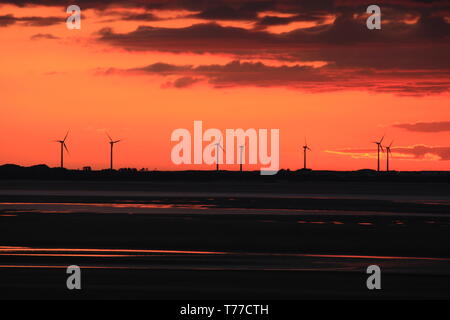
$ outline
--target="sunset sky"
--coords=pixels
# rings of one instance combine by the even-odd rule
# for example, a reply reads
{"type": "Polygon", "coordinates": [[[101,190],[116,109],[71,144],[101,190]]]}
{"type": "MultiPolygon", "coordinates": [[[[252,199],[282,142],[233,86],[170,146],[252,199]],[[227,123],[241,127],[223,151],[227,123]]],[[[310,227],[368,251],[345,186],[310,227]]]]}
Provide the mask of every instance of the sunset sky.
{"type": "MultiPolygon", "coordinates": [[[[309,156],[309,167],[314,169],[351,170],[376,167],[376,141],[384,135],[386,145],[394,140],[391,168],[395,170],[450,170],[450,1],[343,1],[186,0],[120,1],[110,0],[54,1],[0,1],[0,107],[0,164],[13,163],[27,166],[36,164],[59,165],[59,145],[53,140],[60,140],[70,130],[67,142],[70,152],[64,160],[68,169],[89,166],[98,169],[109,167],[109,145],[105,132],[123,141],[116,146],[116,167],[132,167],[165,170],[212,169],[207,165],[175,166],[170,159],[171,150],[175,143],[170,141],[172,131],[179,128],[193,129],[193,120],[202,120],[205,129],[250,128],[280,129],[280,168],[297,169],[302,166],[303,146],[305,135],[312,150],[309,156]],[[382,30],[367,30],[365,10],[369,4],[378,4],[382,11],[382,30]],[[72,4],[80,5],[82,11],[81,30],[69,30],[66,26],[66,7],[72,4]]],[[[237,170],[237,166],[226,165],[222,169],[237,170]]]]}

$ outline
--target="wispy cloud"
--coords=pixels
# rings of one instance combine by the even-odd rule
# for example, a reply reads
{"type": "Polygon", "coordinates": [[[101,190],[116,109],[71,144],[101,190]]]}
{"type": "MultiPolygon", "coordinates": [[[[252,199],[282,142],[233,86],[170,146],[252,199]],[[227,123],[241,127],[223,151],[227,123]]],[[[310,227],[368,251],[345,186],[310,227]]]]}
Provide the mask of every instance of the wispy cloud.
{"type": "MultiPolygon", "coordinates": [[[[419,145],[413,146],[399,147],[394,147],[391,149],[393,158],[403,159],[408,160],[450,160],[450,147],[419,145]]],[[[367,158],[377,158],[377,152],[376,148],[372,149],[357,149],[347,148],[349,149],[333,150],[328,150],[325,152],[339,155],[348,156],[356,159],[367,158]]]]}
{"type": "Polygon", "coordinates": [[[147,66],[128,69],[124,70],[111,68],[97,71],[97,73],[108,75],[118,74],[139,75],[178,76],[180,85],[173,86],[181,88],[194,83],[187,79],[196,79],[195,83],[202,80],[217,88],[243,86],[268,87],[285,87],[310,92],[320,92],[344,90],[350,89],[392,93],[399,95],[414,95],[418,96],[428,94],[446,92],[450,84],[443,84],[441,80],[431,90],[429,86],[423,86],[422,83],[411,80],[408,84],[404,84],[404,78],[401,73],[397,78],[392,74],[388,76],[379,75],[374,77],[361,74],[359,70],[349,69],[338,69],[334,67],[325,66],[317,67],[301,65],[270,65],[257,61],[243,61],[235,60],[226,64],[196,65],[177,65],[158,62],[147,66]]]}
{"type": "Polygon", "coordinates": [[[395,124],[392,126],[399,128],[405,129],[409,131],[418,132],[430,132],[428,133],[439,132],[450,131],[450,121],[441,121],[439,122],[425,122],[409,123],[405,123],[395,124]]]}
{"type": "Polygon", "coordinates": [[[55,36],[51,34],[46,34],[38,33],[40,34],[36,34],[30,37],[31,40],[35,40],[44,39],[53,40],[60,39],[60,38],[55,36]]]}
{"type": "Polygon", "coordinates": [[[34,16],[20,17],[16,17],[13,15],[9,14],[0,16],[0,27],[7,27],[14,24],[19,23],[24,26],[31,26],[36,27],[36,26],[40,27],[56,25],[56,24],[64,22],[64,17],[46,17],[34,16]]]}

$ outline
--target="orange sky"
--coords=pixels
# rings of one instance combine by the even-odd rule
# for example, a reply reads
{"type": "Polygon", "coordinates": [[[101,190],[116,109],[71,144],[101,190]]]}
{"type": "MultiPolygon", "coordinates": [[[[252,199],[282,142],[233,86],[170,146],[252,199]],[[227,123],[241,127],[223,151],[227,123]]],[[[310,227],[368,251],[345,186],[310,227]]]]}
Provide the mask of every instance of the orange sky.
{"type": "MultiPolygon", "coordinates": [[[[222,78],[190,69],[187,74],[132,72],[128,70],[159,63],[181,66],[224,65],[237,60],[253,63],[261,62],[266,66],[312,66],[320,69],[320,62],[302,61],[286,61],[264,57],[240,57],[233,53],[213,50],[203,53],[181,52],[175,53],[164,50],[128,50],[108,41],[99,41],[98,31],[105,27],[112,28],[117,35],[132,32],[140,25],[169,28],[183,28],[206,21],[199,18],[186,17],[186,11],[151,11],[161,17],[170,17],[170,21],[122,21],[111,13],[83,10],[82,30],[68,30],[63,22],[47,26],[32,26],[19,22],[2,27],[0,22],[0,86],[1,90],[0,151],[0,164],[14,163],[26,166],[43,163],[53,166],[59,166],[59,145],[52,140],[62,139],[68,129],[70,133],[67,144],[71,152],[65,158],[67,168],[79,168],[89,165],[96,169],[108,168],[109,148],[105,130],[115,139],[124,139],[115,149],[115,167],[132,167],[164,170],[211,169],[208,165],[174,166],[170,158],[170,151],[175,144],[170,141],[171,132],[178,128],[193,129],[193,120],[202,120],[205,129],[254,128],[280,129],[280,168],[296,169],[302,166],[302,146],[305,135],[313,151],[309,154],[309,166],[314,169],[351,170],[376,167],[375,146],[372,142],[386,134],[386,142],[394,141],[395,148],[411,148],[416,145],[444,148],[441,154],[428,153],[421,157],[394,151],[391,167],[397,170],[450,170],[450,161],[445,156],[450,145],[450,129],[433,132],[417,132],[393,126],[397,124],[449,122],[450,97],[448,90],[409,95],[370,90],[364,85],[359,86],[352,82],[348,89],[336,89],[333,84],[322,84],[315,90],[314,83],[285,81],[284,74],[272,85],[253,84],[234,79],[223,82],[222,78]],[[187,87],[178,88],[173,85],[179,77],[185,76],[201,79],[187,87]],[[54,39],[47,37],[32,37],[39,34],[52,35],[54,39]]],[[[16,17],[66,17],[65,8],[36,6],[23,8],[0,4],[0,16],[9,15],[16,17]]],[[[278,33],[296,28],[309,28],[311,23],[296,23],[265,30],[270,33],[278,33]]],[[[223,27],[252,28],[252,21],[214,21],[223,27]]],[[[373,83],[371,77],[377,77],[376,82],[392,81],[377,75],[376,70],[357,78],[366,83],[373,83]]],[[[448,71],[440,78],[428,77],[434,81],[447,82],[450,77],[448,71]]],[[[403,77],[401,81],[408,84],[414,76],[403,77]]],[[[222,166],[234,171],[238,166],[222,166]]],[[[335,71],[327,69],[327,75],[334,75],[335,71]]],[[[274,69],[277,77],[283,69],[274,69]]],[[[399,78],[394,78],[393,83],[399,83],[399,78]]],[[[332,18],[323,23],[333,23],[332,18]]]]}

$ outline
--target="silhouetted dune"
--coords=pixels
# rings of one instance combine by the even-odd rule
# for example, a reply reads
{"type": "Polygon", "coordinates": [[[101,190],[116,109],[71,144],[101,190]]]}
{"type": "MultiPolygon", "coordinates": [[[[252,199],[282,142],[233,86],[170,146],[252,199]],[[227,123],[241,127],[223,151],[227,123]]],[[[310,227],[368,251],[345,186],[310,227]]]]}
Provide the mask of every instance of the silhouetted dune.
{"type": "Polygon", "coordinates": [[[191,170],[183,171],[142,171],[131,168],[125,168],[117,170],[72,170],[60,168],[52,168],[42,164],[29,167],[24,167],[12,164],[0,165],[0,175],[1,179],[27,179],[50,180],[119,180],[142,181],[180,181],[184,182],[195,181],[227,180],[236,181],[255,181],[262,182],[285,181],[386,181],[394,182],[396,181],[403,182],[437,182],[450,183],[450,172],[446,171],[398,172],[394,171],[388,172],[379,172],[369,169],[363,169],[355,171],[316,171],[308,169],[303,169],[295,171],[281,169],[276,175],[270,176],[262,176],[259,171],[246,171],[242,172],[236,171],[210,171],[206,170],[200,171],[191,170]]]}

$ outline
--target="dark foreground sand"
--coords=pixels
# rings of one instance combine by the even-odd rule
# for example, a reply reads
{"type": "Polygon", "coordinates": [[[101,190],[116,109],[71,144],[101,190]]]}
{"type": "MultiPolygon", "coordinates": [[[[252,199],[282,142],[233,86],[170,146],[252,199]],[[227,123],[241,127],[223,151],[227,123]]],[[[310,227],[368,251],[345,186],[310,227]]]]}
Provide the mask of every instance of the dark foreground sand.
{"type": "Polygon", "coordinates": [[[102,187],[85,184],[85,188],[67,187],[67,183],[45,183],[45,188],[39,188],[38,182],[18,184],[0,187],[0,298],[68,298],[234,299],[361,298],[450,298],[450,219],[447,196],[440,194],[421,193],[418,186],[410,187],[414,195],[398,192],[387,193],[379,186],[362,190],[350,185],[330,195],[331,186],[315,187],[315,196],[286,187],[261,190],[249,189],[229,195],[225,190],[205,190],[204,185],[182,188],[178,185],[140,188],[102,187]],[[76,292],[68,291],[65,286],[66,277],[65,268],[74,264],[82,267],[82,291],[76,292]],[[374,292],[366,289],[366,268],[373,263],[382,268],[382,290],[374,292]]]}

